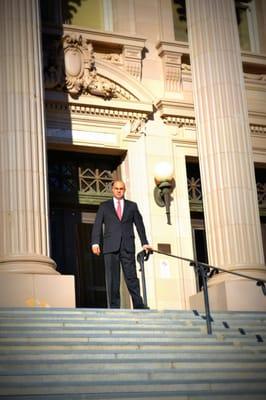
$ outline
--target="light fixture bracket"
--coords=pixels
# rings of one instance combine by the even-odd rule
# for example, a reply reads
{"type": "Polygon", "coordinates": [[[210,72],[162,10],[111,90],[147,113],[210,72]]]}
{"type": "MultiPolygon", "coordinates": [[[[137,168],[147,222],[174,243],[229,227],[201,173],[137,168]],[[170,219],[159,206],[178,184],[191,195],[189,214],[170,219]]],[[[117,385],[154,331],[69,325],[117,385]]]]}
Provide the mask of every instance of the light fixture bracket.
{"type": "Polygon", "coordinates": [[[155,186],[154,189],[154,199],[156,203],[159,207],[164,207],[165,205],[164,198],[163,198],[161,189],[157,186],[155,186]]]}

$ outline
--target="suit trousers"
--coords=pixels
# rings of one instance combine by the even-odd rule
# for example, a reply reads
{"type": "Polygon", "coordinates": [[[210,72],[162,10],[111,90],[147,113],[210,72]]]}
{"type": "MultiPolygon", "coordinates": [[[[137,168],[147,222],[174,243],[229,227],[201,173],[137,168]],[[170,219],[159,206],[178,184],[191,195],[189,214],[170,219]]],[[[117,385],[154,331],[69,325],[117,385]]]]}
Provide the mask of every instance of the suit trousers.
{"type": "Polygon", "coordinates": [[[134,308],[143,308],[143,300],[140,294],[140,288],[139,281],[137,277],[136,269],[135,254],[127,251],[121,246],[118,252],[108,253],[104,255],[105,267],[106,290],[107,292],[107,302],[108,308],[120,308],[120,264],[122,267],[123,273],[128,290],[131,296],[134,308]]]}

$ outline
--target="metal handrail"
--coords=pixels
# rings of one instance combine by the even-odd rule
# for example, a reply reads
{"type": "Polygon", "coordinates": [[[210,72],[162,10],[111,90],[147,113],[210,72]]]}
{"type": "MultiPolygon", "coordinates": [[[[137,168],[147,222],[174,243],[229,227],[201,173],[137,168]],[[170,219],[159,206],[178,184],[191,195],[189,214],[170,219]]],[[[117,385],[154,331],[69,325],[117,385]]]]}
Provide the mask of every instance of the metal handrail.
{"type": "Polygon", "coordinates": [[[209,300],[208,291],[207,280],[210,269],[212,269],[212,272],[217,272],[219,271],[238,276],[247,279],[251,280],[256,281],[256,285],[261,288],[264,295],[266,295],[266,280],[256,278],[251,276],[236,272],[226,270],[222,268],[218,267],[195,260],[174,255],[167,253],[162,252],[155,250],[151,250],[147,251],[143,250],[137,254],[137,260],[140,265],[141,276],[142,282],[143,302],[146,307],[148,306],[147,301],[147,296],[145,275],[144,262],[148,260],[151,254],[156,253],[175,258],[181,260],[189,262],[189,265],[194,267],[198,273],[200,273],[202,279],[204,299],[205,311],[205,316],[207,328],[207,333],[212,335],[212,325],[211,327],[212,318],[210,312],[209,300]]]}

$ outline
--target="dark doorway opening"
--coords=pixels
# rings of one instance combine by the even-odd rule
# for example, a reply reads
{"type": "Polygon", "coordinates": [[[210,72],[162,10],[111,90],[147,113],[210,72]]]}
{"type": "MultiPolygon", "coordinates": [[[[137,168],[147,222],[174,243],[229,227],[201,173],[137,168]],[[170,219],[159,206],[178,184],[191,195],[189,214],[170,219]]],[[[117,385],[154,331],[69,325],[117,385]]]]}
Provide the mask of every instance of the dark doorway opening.
{"type": "MultiPolygon", "coordinates": [[[[204,221],[204,216],[203,203],[201,183],[200,170],[198,159],[190,157],[185,160],[186,162],[187,180],[189,201],[190,207],[190,211],[192,230],[192,235],[194,255],[194,259],[201,262],[208,264],[208,254],[204,221]]],[[[197,290],[199,292],[202,288],[202,279],[199,273],[195,271],[197,290]]]]}
{"type": "Polygon", "coordinates": [[[112,181],[120,177],[121,156],[103,155],[53,150],[48,150],[48,166],[49,188],[51,245],[51,255],[57,265],[57,270],[62,274],[75,276],[76,307],[103,308],[107,306],[106,296],[104,262],[102,256],[94,256],[91,251],[91,233],[97,210],[100,203],[105,200],[112,197],[111,188],[112,181]]]}
{"type": "MultiPolygon", "coordinates": [[[[207,264],[208,262],[208,255],[207,248],[206,235],[204,225],[204,220],[202,219],[193,219],[191,220],[192,226],[192,235],[193,243],[194,255],[194,259],[200,262],[202,262],[207,264]]],[[[202,279],[200,275],[201,274],[196,273],[196,279],[197,291],[200,291],[202,288],[202,279]]]]}

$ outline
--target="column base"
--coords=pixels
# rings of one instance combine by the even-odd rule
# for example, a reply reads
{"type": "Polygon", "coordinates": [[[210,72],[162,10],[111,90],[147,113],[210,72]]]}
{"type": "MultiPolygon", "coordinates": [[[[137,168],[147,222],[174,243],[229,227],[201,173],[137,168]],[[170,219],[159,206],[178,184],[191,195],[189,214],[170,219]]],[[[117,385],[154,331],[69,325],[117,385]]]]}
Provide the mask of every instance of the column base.
{"type": "Polygon", "coordinates": [[[56,265],[54,261],[50,257],[42,255],[37,255],[30,255],[22,256],[24,255],[14,256],[10,256],[3,258],[2,256],[0,259],[0,272],[9,273],[19,273],[23,274],[23,273],[27,274],[31,273],[42,274],[49,274],[47,275],[56,274],[60,274],[56,270],[56,265]]]}
{"type": "Polygon", "coordinates": [[[55,308],[59,307],[66,308],[68,307],[73,308],[75,307],[75,295],[74,276],[53,275],[33,274],[21,274],[0,272],[0,307],[48,307],[55,308]]]}
{"type": "MultiPolygon", "coordinates": [[[[234,280],[225,281],[212,286],[208,288],[210,311],[266,311],[266,297],[263,293],[261,288],[257,286],[255,281],[250,281],[239,279],[234,280]]],[[[205,311],[203,292],[200,292],[195,295],[189,297],[190,309],[195,309],[199,311],[205,311]]]]}

